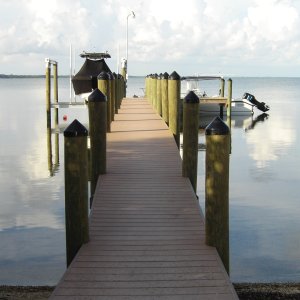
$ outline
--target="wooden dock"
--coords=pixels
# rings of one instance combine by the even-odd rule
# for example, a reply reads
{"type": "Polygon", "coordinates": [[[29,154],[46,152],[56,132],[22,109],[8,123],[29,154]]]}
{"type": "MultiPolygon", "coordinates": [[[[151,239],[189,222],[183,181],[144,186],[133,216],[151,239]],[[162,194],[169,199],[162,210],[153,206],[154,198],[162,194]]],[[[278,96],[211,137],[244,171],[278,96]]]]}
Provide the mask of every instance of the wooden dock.
{"type": "Polygon", "coordinates": [[[238,299],[215,248],[205,246],[204,220],[196,197],[188,179],[181,176],[181,158],[172,135],[163,121],[153,110],[144,98],[123,99],[122,107],[112,124],[112,132],[108,134],[107,173],[99,178],[90,218],[90,242],[82,247],[54,291],[50,299],[197,299],[238,299]]]}

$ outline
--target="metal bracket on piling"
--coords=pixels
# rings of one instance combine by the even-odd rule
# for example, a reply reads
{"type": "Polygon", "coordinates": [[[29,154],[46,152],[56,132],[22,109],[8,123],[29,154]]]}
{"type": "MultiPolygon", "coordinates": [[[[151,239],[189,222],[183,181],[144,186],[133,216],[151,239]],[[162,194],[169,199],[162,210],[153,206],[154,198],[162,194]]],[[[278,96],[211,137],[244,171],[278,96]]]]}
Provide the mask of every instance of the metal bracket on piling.
{"type": "Polygon", "coordinates": [[[50,67],[51,63],[53,65],[57,65],[58,64],[57,61],[52,60],[49,58],[45,58],[46,67],[50,67]]]}

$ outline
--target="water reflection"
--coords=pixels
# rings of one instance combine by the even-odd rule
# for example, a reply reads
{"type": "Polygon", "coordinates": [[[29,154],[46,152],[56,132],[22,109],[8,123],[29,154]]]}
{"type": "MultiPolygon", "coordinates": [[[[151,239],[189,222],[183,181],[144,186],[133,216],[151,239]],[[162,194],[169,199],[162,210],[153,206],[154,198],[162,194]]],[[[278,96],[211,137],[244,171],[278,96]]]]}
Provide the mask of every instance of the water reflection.
{"type": "Polygon", "coordinates": [[[48,166],[50,160],[55,165],[59,165],[59,153],[60,149],[58,136],[52,136],[55,147],[54,152],[55,156],[49,155],[47,144],[47,135],[51,138],[51,134],[46,134],[47,130],[45,117],[44,80],[11,79],[4,82],[0,80],[0,99],[10,99],[10,101],[3,101],[0,113],[0,134],[2,142],[0,149],[0,239],[1,243],[0,252],[0,263],[1,269],[0,284],[56,284],[65,267],[64,228],[64,214],[63,181],[62,174],[57,170],[56,178],[49,176],[48,166]]]}
{"type": "MultiPolygon", "coordinates": [[[[234,82],[234,97],[238,97],[247,90],[272,106],[268,117],[264,116],[263,121],[256,116],[239,119],[232,118],[232,153],[230,157],[230,243],[231,279],[235,281],[300,281],[300,221],[299,217],[300,211],[299,199],[300,165],[299,139],[300,125],[298,118],[300,111],[300,103],[298,99],[300,91],[300,79],[250,78],[236,78],[234,82]]],[[[59,130],[52,128],[51,140],[52,144],[50,161],[47,140],[47,130],[45,120],[44,79],[0,80],[0,97],[3,101],[0,113],[0,137],[2,142],[0,148],[0,266],[0,284],[56,284],[63,273],[65,266],[64,214],[63,139],[60,135],[69,122],[76,118],[87,127],[87,112],[85,108],[59,109],[59,130]],[[49,161],[53,167],[52,178],[48,169],[49,161]],[[65,114],[68,121],[62,120],[65,114]]],[[[199,151],[198,168],[198,193],[201,206],[204,212],[204,189],[205,151],[199,151]]],[[[69,99],[68,79],[60,80],[59,99],[69,99]]],[[[200,149],[205,149],[204,136],[200,129],[199,138],[200,149]]],[[[144,78],[137,80],[137,89],[143,86],[144,78]]],[[[132,80],[129,86],[134,85],[132,80]]]]}
{"type": "Polygon", "coordinates": [[[49,174],[51,177],[55,175],[55,173],[58,173],[59,171],[59,134],[55,129],[54,132],[54,161],[53,163],[52,146],[52,132],[53,132],[51,128],[47,128],[47,142],[48,162],[48,166],[49,174]]]}
{"type": "MultiPolygon", "coordinates": [[[[265,113],[261,114],[257,116],[252,115],[235,115],[231,117],[231,127],[238,128],[242,128],[246,131],[253,129],[254,129],[257,123],[266,121],[267,120],[269,115],[265,113]]],[[[205,129],[210,123],[214,118],[216,116],[200,116],[199,122],[200,120],[199,126],[201,129],[205,129]]],[[[225,117],[225,122],[229,122],[228,121],[225,117]]]]}
{"type": "Polygon", "coordinates": [[[252,121],[250,125],[246,126],[245,131],[253,130],[258,123],[263,122],[267,120],[269,116],[267,113],[263,113],[259,115],[253,119],[252,117],[252,121]]]}
{"type": "Polygon", "coordinates": [[[259,168],[265,168],[268,164],[268,162],[278,160],[279,157],[285,155],[290,146],[295,143],[296,135],[296,130],[289,121],[282,117],[283,118],[277,118],[276,122],[272,122],[272,127],[268,126],[260,127],[257,121],[254,125],[257,125],[256,130],[252,131],[247,130],[246,140],[249,146],[249,153],[252,159],[256,162],[256,166],[259,168]]]}

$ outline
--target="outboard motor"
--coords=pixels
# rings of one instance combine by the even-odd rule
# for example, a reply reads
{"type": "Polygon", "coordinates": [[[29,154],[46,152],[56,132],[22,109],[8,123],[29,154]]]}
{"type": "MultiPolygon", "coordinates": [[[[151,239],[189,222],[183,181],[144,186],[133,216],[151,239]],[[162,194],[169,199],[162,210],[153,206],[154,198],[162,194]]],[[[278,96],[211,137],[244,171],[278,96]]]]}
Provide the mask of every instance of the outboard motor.
{"type": "Polygon", "coordinates": [[[256,97],[248,93],[244,93],[243,98],[244,99],[248,100],[251,103],[260,110],[264,112],[268,111],[270,109],[268,105],[267,106],[264,102],[260,102],[255,98],[256,97]]]}

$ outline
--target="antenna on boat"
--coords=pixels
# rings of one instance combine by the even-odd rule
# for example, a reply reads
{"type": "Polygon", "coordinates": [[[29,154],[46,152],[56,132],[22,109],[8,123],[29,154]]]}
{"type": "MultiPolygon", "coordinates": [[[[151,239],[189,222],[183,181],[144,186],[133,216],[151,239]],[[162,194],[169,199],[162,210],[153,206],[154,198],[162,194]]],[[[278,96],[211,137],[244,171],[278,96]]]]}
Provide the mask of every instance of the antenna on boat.
{"type": "Polygon", "coordinates": [[[73,99],[72,98],[72,43],[70,43],[69,55],[70,57],[69,56],[70,68],[70,101],[71,103],[73,99]]]}
{"type": "Polygon", "coordinates": [[[120,45],[118,42],[117,56],[117,74],[119,74],[119,71],[120,67],[119,69],[120,57],[120,45]]]}

